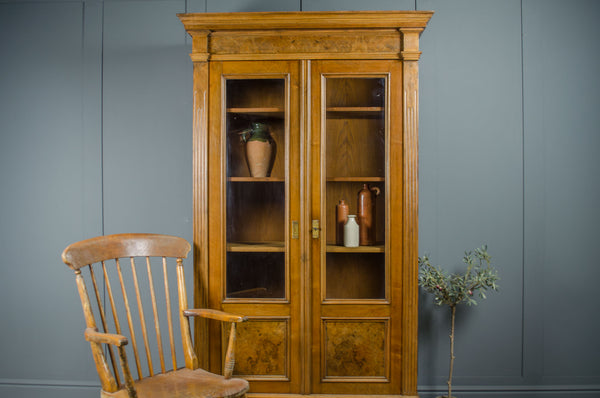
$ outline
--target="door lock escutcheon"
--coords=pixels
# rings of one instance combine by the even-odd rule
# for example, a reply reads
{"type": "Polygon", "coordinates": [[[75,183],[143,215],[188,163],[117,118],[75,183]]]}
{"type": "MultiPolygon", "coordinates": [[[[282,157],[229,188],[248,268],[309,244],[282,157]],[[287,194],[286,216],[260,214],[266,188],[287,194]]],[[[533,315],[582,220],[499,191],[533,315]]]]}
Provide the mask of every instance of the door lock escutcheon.
{"type": "Polygon", "coordinates": [[[312,238],[314,239],[318,239],[320,235],[320,221],[318,220],[312,220],[312,238]]]}

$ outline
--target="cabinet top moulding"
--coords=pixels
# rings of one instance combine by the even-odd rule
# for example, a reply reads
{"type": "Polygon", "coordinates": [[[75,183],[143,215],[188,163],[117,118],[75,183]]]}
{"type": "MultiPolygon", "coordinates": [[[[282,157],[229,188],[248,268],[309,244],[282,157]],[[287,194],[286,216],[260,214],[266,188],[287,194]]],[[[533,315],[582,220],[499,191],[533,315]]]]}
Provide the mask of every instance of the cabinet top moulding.
{"type": "Polygon", "coordinates": [[[417,60],[420,54],[418,47],[418,37],[427,24],[433,13],[432,11],[333,11],[331,12],[253,12],[231,13],[196,13],[178,14],[187,32],[192,36],[193,42],[191,58],[195,62],[238,60],[263,60],[332,59],[394,59],[417,60]]]}
{"type": "Polygon", "coordinates": [[[229,13],[197,13],[177,14],[187,31],[220,30],[255,30],[259,26],[260,30],[279,29],[343,29],[350,28],[354,29],[367,28],[425,28],[434,11],[332,11],[328,12],[308,11],[299,11],[297,12],[251,12],[229,13]]]}

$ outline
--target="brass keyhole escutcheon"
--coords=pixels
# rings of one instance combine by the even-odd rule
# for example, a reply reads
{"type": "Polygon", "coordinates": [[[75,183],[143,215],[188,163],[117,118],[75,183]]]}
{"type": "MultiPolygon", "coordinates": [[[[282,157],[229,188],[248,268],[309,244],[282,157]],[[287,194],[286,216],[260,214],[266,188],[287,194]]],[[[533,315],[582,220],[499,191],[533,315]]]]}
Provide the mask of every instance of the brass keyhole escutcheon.
{"type": "Polygon", "coordinates": [[[320,235],[320,224],[319,220],[312,220],[312,238],[314,239],[318,239],[320,235]]]}

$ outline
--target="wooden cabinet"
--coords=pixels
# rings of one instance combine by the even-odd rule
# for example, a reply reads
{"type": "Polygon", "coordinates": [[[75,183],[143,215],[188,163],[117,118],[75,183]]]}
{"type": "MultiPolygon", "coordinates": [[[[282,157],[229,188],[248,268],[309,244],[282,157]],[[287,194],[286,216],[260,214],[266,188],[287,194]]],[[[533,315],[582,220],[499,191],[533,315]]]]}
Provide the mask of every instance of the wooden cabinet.
{"type": "MultiPolygon", "coordinates": [[[[194,85],[194,250],[196,304],[247,315],[250,320],[239,327],[235,373],[251,381],[250,394],[353,394],[416,395],[417,343],[417,192],[418,80],[419,38],[432,12],[328,12],[179,14],[193,41],[194,85]],[[374,191],[373,243],[353,248],[336,244],[336,205],[344,198],[352,215],[357,211],[357,194],[365,185],[374,191]],[[270,133],[271,170],[268,174],[251,173],[246,155],[252,149],[240,137],[258,123],[270,133]]],[[[197,348],[205,366],[216,372],[222,365],[222,348],[227,332],[211,324],[197,324],[196,336],[208,335],[210,344],[197,348]]]]}

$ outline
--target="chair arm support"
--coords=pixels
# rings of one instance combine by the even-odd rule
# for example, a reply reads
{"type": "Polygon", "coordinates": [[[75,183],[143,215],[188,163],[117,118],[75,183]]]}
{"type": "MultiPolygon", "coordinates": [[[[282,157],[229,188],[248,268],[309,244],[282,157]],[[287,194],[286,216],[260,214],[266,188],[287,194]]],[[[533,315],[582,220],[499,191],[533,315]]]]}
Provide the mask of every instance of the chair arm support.
{"type": "Polygon", "coordinates": [[[129,398],[137,398],[137,394],[134,385],[133,379],[129,369],[127,358],[124,346],[128,344],[128,339],[124,336],[117,334],[112,334],[100,332],[94,328],[86,328],[84,335],[86,340],[92,343],[101,344],[108,344],[116,346],[118,349],[121,366],[125,380],[125,386],[129,398]]]}
{"type": "Polygon", "coordinates": [[[190,309],[182,311],[186,317],[195,316],[226,322],[230,322],[230,331],[224,363],[223,370],[223,375],[225,379],[229,379],[232,377],[235,360],[235,352],[234,348],[236,339],[236,324],[240,322],[244,322],[248,320],[247,316],[243,316],[227,313],[222,311],[210,309],[190,309]]]}
{"type": "Polygon", "coordinates": [[[243,322],[247,321],[247,317],[228,313],[222,311],[210,309],[188,309],[183,311],[183,314],[188,317],[193,316],[197,316],[210,319],[227,322],[243,322]]]}
{"type": "Polygon", "coordinates": [[[128,339],[124,336],[116,334],[102,333],[93,328],[86,328],[84,335],[86,340],[91,342],[108,344],[120,347],[128,344],[128,339]]]}

